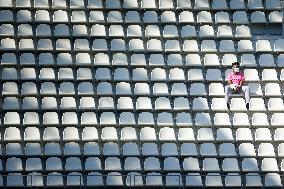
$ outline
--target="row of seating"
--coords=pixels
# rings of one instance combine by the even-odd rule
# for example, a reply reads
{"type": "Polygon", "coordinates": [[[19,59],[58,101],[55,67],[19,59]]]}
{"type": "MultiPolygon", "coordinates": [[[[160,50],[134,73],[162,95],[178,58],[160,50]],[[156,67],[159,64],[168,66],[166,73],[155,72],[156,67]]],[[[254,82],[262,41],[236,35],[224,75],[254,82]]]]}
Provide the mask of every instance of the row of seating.
{"type": "MultiPolygon", "coordinates": [[[[29,125],[40,124],[39,118],[43,118],[42,119],[41,123],[45,125],[52,124],[57,124],[60,122],[64,125],[69,125],[80,124],[84,125],[89,124],[95,125],[98,123],[96,113],[92,112],[84,111],[79,115],[74,112],[65,112],[61,114],[54,112],[49,111],[42,114],[35,112],[27,112],[23,115],[23,119],[20,119],[19,113],[10,111],[3,115],[3,124],[8,125],[17,125],[21,123],[29,125]]],[[[167,125],[172,126],[175,122],[177,126],[188,126],[193,124],[193,119],[196,126],[211,126],[213,123],[211,122],[210,113],[203,113],[204,109],[200,109],[200,111],[197,111],[193,117],[189,112],[177,112],[175,116],[168,112],[156,112],[158,113],[146,112],[148,111],[137,113],[138,118],[137,123],[140,124],[155,125],[153,124],[163,125],[167,125]]],[[[99,116],[99,121],[101,125],[109,125],[124,124],[129,125],[136,124],[135,118],[133,113],[129,112],[121,112],[118,117],[118,123],[117,123],[115,114],[112,112],[106,112],[105,110],[99,116]]],[[[269,120],[272,126],[278,127],[282,125],[283,121],[281,117],[284,113],[279,108],[278,112],[272,113],[270,118],[263,112],[250,114],[252,126],[264,126],[269,125],[269,120]]],[[[250,126],[249,116],[244,112],[235,112],[231,117],[233,126],[250,126]]],[[[229,113],[216,113],[212,115],[214,122],[214,125],[219,126],[227,126],[231,125],[229,113]]],[[[279,101],[275,99],[274,103],[279,103],[279,101]]],[[[282,105],[283,108],[283,102],[282,105]]]]}
{"type": "MultiPolygon", "coordinates": [[[[108,22],[112,23],[119,22],[124,22],[138,23],[142,21],[146,23],[172,23],[177,21],[176,17],[180,23],[194,23],[194,19],[199,23],[216,23],[251,24],[282,23],[282,12],[277,10],[273,11],[259,10],[253,11],[249,14],[243,10],[239,10],[232,12],[223,11],[219,11],[215,13],[211,13],[210,11],[200,11],[195,14],[191,11],[186,11],[176,12],[167,10],[162,12],[150,11],[141,12],[141,18],[138,11],[129,11],[125,14],[119,11],[82,11],[71,11],[69,15],[67,11],[61,10],[53,10],[55,11],[47,10],[37,10],[35,13],[34,21],[39,23],[44,22],[50,22],[51,20],[56,23],[65,22],[69,20],[73,23],[82,22],[98,23],[103,22],[108,22]],[[161,15],[161,19],[159,21],[158,15],[161,15]],[[230,15],[233,15],[231,20],[230,15]],[[50,11],[52,16],[50,18],[50,11]]],[[[0,22],[13,22],[13,13],[16,14],[16,20],[18,23],[27,22],[33,22],[33,11],[25,10],[20,10],[16,12],[8,10],[0,10],[0,15],[5,17],[0,19],[0,22]]]]}
{"type": "MultiPolygon", "coordinates": [[[[160,170],[167,171],[200,171],[199,163],[197,158],[185,158],[182,163],[182,169],[178,158],[174,157],[167,157],[163,160],[162,167],[160,164],[160,160],[155,157],[149,157],[145,158],[144,162],[137,157],[127,157],[124,161],[124,170],[129,171],[142,171],[142,168],[141,164],[143,164],[143,171],[156,171],[160,170]]],[[[122,171],[121,160],[117,157],[107,157],[104,162],[104,169],[101,161],[98,157],[88,157],[83,164],[86,171],[96,171],[100,170],[113,171],[122,171]]],[[[62,165],[63,161],[57,157],[50,157],[46,159],[45,164],[46,164],[45,169],[47,171],[59,171],[63,170],[70,171],[82,171],[82,161],[77,157],[70,157],[66,158],[64,169],[62,165]]],[[[226,158],[222,160],[222,170],[232,172],[241,170],[246,172],[255,171],[259,171],[257,160],[254,158],[243,158],[241,163],[243,167],[239,168],[237,158],[226,158]]],[[[201,171],[219,172],[221,171],[217,158],[203,158],[201,171]]],[[[42,164],[42,160],[39,158],[27,158],[25,162],[25,171],[39,171],[44,170],[42,164]]],[[[261,161],[260,170],[263,171],[277,172],[279,169],[275,158],[263,158],[261,161]]],[[[20,158],[11,157],[6,160],[6,171],[12,172],[15,171],[23,171],[23,164],[20,158]]],[[[283,161],[280,169],[283,170],[284,168],[283,161]]],[[[2,164],[0,159],[1,165],[0,170],[3,171],[2,164]]]]}
{"type": "MultiPolygon", "coordinates": [[[[16,80],[21,79],[22,81],[27,80],[35,80],[39,79],[43,81],[48,80],[58,81],[71,80],[77,79],[78,80],[91,80],[96,79],[96,81],[100,80],[127,81],[159,81],[157,82],[166,81],[186,81],[186,76],[189,81],[208,81],[206,82],[218,81],[222,82],[231,70],[232,69],[227,69],[223,72],[219,69],[194,69],[170,68],[166,69],[162,68],[155,68],[151,69],[139,68],[130,69],[124,68],[98,68],[94,70],[90,68],[82,68],[74,69],[70,68],[62,67],[57,70],[50,68],[45,68],[37,69],[28,67],[24,67],[18,71],[16,68],[2,68],[1,78],[3,81],[8,80],[16,80]],[[35,73],[38,69],[39,74],[35,73]],[[17,77],[20,75],[20,78],[17,77]]],[[[281,69],[278,77],[277,69],[266,68],[261,70],[249,68],[244,70],[244,76],[248,82],[261,80],[265,82],[274,81],[272,82],[283,81],[284,79],[284,69],[281,69]]],[[[4,88],[9,88],[13,86],[13,88],[17,88],[16,83],[10,82],[6,82],[3,84],[4,88]]],[[[80,81],[81,82],[79,85],[87,81],[80,81]]]]}
{"type": "MultiPolygon", "coordinates": [[[[284,157],[284,143],[275,144],[275,149],[269,141],[257,141],[258,145],[256,146],[252,143],[244,141],[239,141],[238,144],[234,144],[229,141],[223,141],[218,145],[204,141],[200,145],[193,143],[181,141],[180,147],[174,143],[171,143],[167,141],[160,141],[164,143],[160,146],[159,150],[156,142],[151,142],[147,141],[141,144],[141,149],[136,143],[128,142],[121,144],[121,150],[117,142],[107,142],[100,145],[95,142],[87,142],[88,140],[83,140],[87,143],[82,144],[82,151],[79,143],[75,140],[71,142],[67,141],[65,144],[61,144],[54,142],[49,142],[45,144],[43,152],[38,141],[31,141],[34,143],[26,143],[23,147],[23,153],[20,143],[8,143],[2,153],[6,157],[26,156],[27,157],[33,156],[34,157],[45,155],[46,157],[55,156],[60,156],[63,154],[67,156],[79,156],[83,155],[88,156],[98,156],[103,155],[104,158],[109,156],[118,157],[124,156],[126,157],[141,156],[146,157],[151,156],[155,157],[159,156],[166,157],[184,157],[216,157],[221,154],[221,159],[230,157],[234,158],[238,156],[243,158],[246,157],[255,157],[257,153],[259,159],[264,157],[268,158],[269,157],[284,157]],[[62,146],[62,151],[60,150],[62,146]]],[[[94,141],[96,139],[91,139],[89,140],[94,141]]]]}
{"type": "MultiPolygon", "coordinates": [[[[1,63],[3,67],[15,65],[43,65],[41,66],[57,65],[61,67],[73,65],[83,66],[88,66],[92,65],[97,66],[122,66],[120,67],[128,66],[128,63],[126,54],[120,53],[114,53],[110,55],[103,53],[95,53],[93,59],[93,65],[91,59],[90,54],[86,53],[76,53],[74,56],[74,61],[72,61],[72,54],[68,53],[59,53],[55,55],[51,53],[41,53],[37,56],[31,53],[23,53],[19,54],[19,60],[18,62],[15,53],[2,53],[1,63]]],[[[152,67],[159,67],[163,66],[176,67],[180,67],[185,65],[190,67],[198,67],[205,66],[203,67],[218,66],[230,66],[232,62],[237,61],[237,55],[232,53],[228,53],[221,55],[218,59],[218,55],[214,53],[209,53],[202,55],[196,53],[192,53],[184,55],[173,53],[167,55],[157,54],[149,54],[149,56],[142,54],[137,54],[135,53],[130,55],[130,63],[131,67],[135,68],[139,66],[144,66],[148,65],[152,67]],[[183,61],[183,56],[185,60],[183,61]]],[[[282,68],[284,65],[284,55],[280,53],[279,55],[273,55],[273,53],[258,52],[257,54],[249,53],[245,53],[238,55],[242,66],[254,68],[258,66],[263,67],[278,67],[282,68]]],[[[54,73],[48,73],[52,75],[54,73]]],[[[202,73],[197,75],[203,75],[202,73]]]]}
{"type": "MultiPolygon", "coordinates": [[[[16,27],[10,24],[1,24],[0,27],[1,36],[13,36],[16,34],[21,37],[37,36],[40,37],[65,37],[70,36],[75,37],[86,38],[87,36],[96,37],[111,37],[116,38],[120,37],[137,38],[143,38],[144,36],[148,38],[156,38],[160,37],[169,38],[178,38],[176,37],[185,38],[221,38],[219,39],[225,38],[229,39],[234,38],[238,39],[247,38],[251,38],[253,32],[248,25],[244,25],[232,26],[224,24],[215,27],[211,25],[203,25],[199,26],[189,25],[181,26],[171,25],[167,25],[160,29],[158,25],[148,25],[143,28],[143,26],[137,25],[132,24],[132,25],[125,26],[126,34],[122,25],[112,25],[108,26],[96,24],[91,26],[90,32],[88,32],[88,26],[84,25],[72,25],[70,33],[68,25],[62,24],[56,24],[52,30],[52,26],[45,24],[39,24],[34,28],[35,34],[33,33],[33,29],[32,25],[26,24],[21,24],[16,27]],[[145,30],[145,34],[141,31],[145,30]],[[13,31],[16,29],[16,32],[13,31]]],[[[37,42],[40,44],[40,41],[37,42]]]]}
{"type": "MultiPolygon", "coordinates": [[[[97,94],[102,95],[134,95],[143,96],[147,95],[160,96],[170,96],[168,95],[177,96],[175,95],[184,96],[188,96],[188,95],[201,97],[208,96],[219,96],[224,95],[224,89],[222,83],[213,83],[209,84],[209,93],[206,92],[206,86],[202,83],[193,83],[189,85],[188,84],[180,83],[176,82],[172,84],[168,84],[160,81],[150,85],[151,84],[137,82],[132,84],[125,82],[120,82],[116,83],[114,92],[110,83],[106,82],[102,82],[98,84],[97,89],[97,94]],[[187,87],[190,89],[188,93],[187,87]],[[150,88],[154,90],[150,92],[150,88]]],[[[73,95],[77,94],[82,95],[94,95],[94,90],[93,86],[91,82],[82,82],[77,85],[71,82],[64,82],[56,84],[52,82],[44,82],[40,84],[40,87],[37,87],[35,83],[31,82],[26,82],[22,84],[21,95],[38,95],[38,90],[40,95],[44,96],[63,95],[73,95]],[[58,90],[55,90],[57,86],[58,90]]],[[[280,97],[283,92],[281,89],[281,85],[272,81],[268,81],[263,88],[264,94],[266,97],[276,96],[280,97]]],[[[247,83],[250,87],[250,91],[251,95],[256,96],[262,96],[263,94],[260,84],[256,83],[247,83]]],[[[12,82],[7,82],[4,86],[3,94],[14,94],[18,91],[18,87],[12,82]]]]}
{"type": "MultiPolygon", "coordinates": [[[[163,51],[168,52],[181,52],[179,51],[188,52],[202,52],[206,53],[213,52],[234,53],[235,51],[242,52],[284,52],[283,39],[279,39],[274,42],[273,48],[268,40],[261,40],[256,43],[256,47],[254,49],[252,41],[248,40],[241,40],[237,42],[237,49],[235,49],[233,40],[221,40],[218,48],[215,40],[202,40],[200,49],[198,46],[198,41],[194,40],[184,40],[181,49],[180,46],[180,42],[177,40],[166,40],[164,49],[160,40],[156,39],[151,39],[146,43],[146,47],[144,50],[144,45],[142,39],[131,39],[129,42],[129,46],[128,50],[132,52],[148,50],[147,51],[151,52],[159,52],[163,51]]],[[[95,39],[91,48],[87,39],[76,39],[73,48],[71,45],[71,41],[68,39],[57,39],[55,49],[60,52],[61,51],[87,51],[91,50],[98,51],[107,51],[109,50],[106,39],[95,39]]],[[[124,39],[112,39],[110,43],[110,50],[115,51],[127,51],[126,45],[124,39]]],[[[1,40],[1,45],[0,47],[3,51],[8,50],[13,50],[17,49],[15,40],[10,38],[6,38],[1,40]]],[[[35,48],[34,43],[32,39],[20,39],[18,47],[19,50],[34,50],[35,48]]],[[[41,50],[53,51],[53,47],[50,39],[39,39],[37,47],[40,51],[41,50]]]]}
{"type": "MultiPolygon", "coordinates": [[[[275,141],[283,141],[284,137],[283,133],[284,129],[282,128],[278,128],[274,129],[274,136],[271,129],[267,128],[257,128],[253,129],[247,128],[237,128],[234,133],[231,128],[220,128],[216,129],[217,136],[215,138],[214,136],[212,128],[202,127],[198,127],[198,129],[188,128],[179,128],[178,131],[177,138],[174,131],[178,129],[167,127],[162,127],[155,130],[155,128],[149,127],[143,127],[140,131],[139,137],[141,141],[157,141],[155,140],[164,141],[207,141],[211,142],[215,140],[220,141],[267,141],[271,141],[273,137],[275,141]],[[236,139],[234,139],[233,135],[236,135],[236,139]],[[196,135],[195,137],[194,130],[196,130],[196,135]]],[[[138,137],[135,128],[131,127],[123,127],[121,130],[121,134],[122,135],[118,136],[118,132],[115,127],[105,127],[101,129],[101,134],[100,138],[105,141],[116,141],[119,139],[125,141],[134,140],[138,140],[138,137]]],[[[80,140],[78,129],[74,127],[66,127],[63,132],[63,137],[60,137],[60,133],[57,127],[47,127],[44,131],[42,137],[44,141],[59,141],[61,138],[65,141],[75,141],[80,140]]],[[[4,141],[14,141],[21,140],[21,133],[19,128],[13,127],[6,127],[4,134],[4,141]]],[[[34,127],[27,127],[24,132],[24,141],[40,141],[41,137],[40,133],[38,128],[34,127]]],[[[88,127],[84,127],[82,134],[82,140],[99,140],[97,128],[88,127]],[[87,133],[89,132],[93,134],[87,133]]],[[[268,151],[269,148],[263,148],[268,151]]],[[[250,153],[254,154],[253,152],[250,153]]]]}
{"type": "MultiPolygon", "coordinates": [[[[47,39],[39,39],[36,49],[43,50],[51,51],[54,49],[58,51],[85,51],[89,50],[100,51],[108,51],[109,49],[113,51],[126,51],[127,49],[132,52],[140,51],[159,52],[163,51],[170,52],[194,52],[215,53],[220,51],[224,53],[249,52],[284,52],[283,39],[277,39],[272,46],[268,40],[258,40],[255,48],[251,40],[240,40],[237,42],[237,47],[235,50],[234,42],[231,40],[221,40],[218,48],[215,40],[210,40],[208,39],[202,40],[200,48],[197,40],[184,40],[182,43],[182,48],[180,48],[180,44],[179,40],[167,40],[164,47],[162,47],[162,42],[157,39],[149,39],[146,43],[145,47],[142,39],[131,39],[129,42],[129,48],[126,47],[125,40],[121,39],[112,39],[110,42],[110,48],[108,48],[107,41],[104,39],[95,39],[92,43],[92,47],[87,39],[76,39],[74,43],[71,47],[71,41],[68,39],[57,39],[55,49],[53,47],[51,40],[47,39]]],[[[35,48],[34,41],[31,39],[20,39],[18,43],[18,49],[23,50],[34,50],[35,48]]],[[[15,40],[10,38],[5,38],[1,40],[1,44],[0,48],[5,51],[6,50],[13,50],[17,49],[15,40]]]]}
{"type": "Polygon", "coordinates": [[[6,179],[7,186],[23,186],[24,180],[27,180],[27,186],[61,186],[64,184],[67,186],[80,186],[84,184],[88,186],[122,186],[173,186],[177,187],[183,185],[191,187],[203,187],[207,186],[212,187],[217,186],[222,187],[224,182],[224,186],[233,187],[250,187],[254,186],[263,187],[261,186],[270,187],[282,187],[281,178],[278,173],[268,173],[263,175],[264,179],[262,183],[261,175],[257,173],[248,173],[241,175],[238,173],[230,173],[221,176],[219,173],[208,173],[202,175],[198,173],[189,173],[183,176],[179,173],[175,172],[170,172],[164,175],[157,172],[151,172],[142,176],[141,173],[130,171],[126,176],[118,172],[110,172],[103,176],[100,172],[90,172],[85,176],[78,172],[73,171],[68,174],[63,174],[59,172],[52,172],[46,175],[36,172],[32,172],[27,175],[23,175],[19,173],[10,173],[6,176],[0,176],[0,185],[4,185],[2,181],[6,179]],[[242,180],[246,180],[243,184],[242,180]]]}
{"type": "MultiPolygon", "coordinates": [[[[85,0],[71,0],[69,1],[53,0],[50,2],[47,0],[42,0],[38,1],[36,0],[32,1],[28,0],[15,0],[15,7],[28,8],[34,7],[39,8],[50,8],[48,7],[57,8],[85,8],[98,8],[115,9],[126,8],[124,9],[132,8],[136,9],[140,8],[145,9],[172,9],[176,8],[187,9],[208,10],[211,9],[215,10],[224,9],[265,9],[281,9],[280,0],[267,0],[263,2],[262,0],[248,0],[248,2],[242,0],[232,1],[228,3],[226,0],[213,0],[212,2],[207,0],[193,0],[189,1],[183,0],[161,0],[157,1],[147,0],[124,0],[121,4],[120,0],[108,0],[104,1],[100,0],[88,0],[85,5],[85,0]]],[[[14,7],[13,0],[8,0],[0,4],[1,7],[14,7]]]]}
{"type": "MultiPolygon", "coordinates": [[[[130,111],[135,110],[139,111],[156,110],[157,112],[162,111],[187,111],[191,110],[196,112],[209,110],[209,108],[213,111],[226,111],[227,106],[225,100],[222,98],[213,98],[208,101],[207,98],[199,97],[188,99],[184,97],[178,97],[171,100],[166,97],[157,97],[155,100],[148,97],[140,97],[133,99],[130,97],[120,97],[116,99],[111,97],[99,97],[97,102],[93,97],[81,97],[77,100],[73,97],[64,97],[56,99],[55,97],[43,97],[42,99],[38,99],[35,97],[24,97],[22,100],[15,97],[4,97],[2,108],[5,110],[36,110],[40,109],[45,111],[58,109],[63,111],[78,110],[107,110],[130,111]]],[[[252,111],[263,112],[267,110],[272,111],[284,111],[284,106],[281,98],[269,98],[266,104],[262,98],[255,98],[253,97],[250,102],[250,110],[252,111]]],[[[233,98],[231,101],[231,111],[246,111],[244,98],[233,98]]]]}

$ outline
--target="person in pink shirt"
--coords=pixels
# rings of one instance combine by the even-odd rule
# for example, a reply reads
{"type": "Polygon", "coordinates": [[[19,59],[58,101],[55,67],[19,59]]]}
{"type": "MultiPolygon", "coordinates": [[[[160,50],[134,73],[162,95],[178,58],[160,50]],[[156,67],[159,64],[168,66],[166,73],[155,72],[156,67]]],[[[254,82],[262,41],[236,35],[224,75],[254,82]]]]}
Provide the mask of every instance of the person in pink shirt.
{"type": "Polygon", "coordinates": [[[236,62],[232,63],[232,71],[228,74],[226,79],[229,85],[225,86],[225,98],[227,105],[228,109],[230,109],[230,98],[231,94],[242,94],[245,96],[246,108],[249,109],[250,93],[249,88],[248,86],[244,86],[245,78],[242,72],[240,72],[239,66],[239,62],[236,62]]]}

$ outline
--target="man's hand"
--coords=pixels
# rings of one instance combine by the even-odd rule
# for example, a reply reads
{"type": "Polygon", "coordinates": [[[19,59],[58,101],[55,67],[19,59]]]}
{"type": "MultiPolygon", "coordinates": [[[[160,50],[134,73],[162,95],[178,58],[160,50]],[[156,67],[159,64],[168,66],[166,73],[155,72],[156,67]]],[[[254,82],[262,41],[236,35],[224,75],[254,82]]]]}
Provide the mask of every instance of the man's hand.
{"type": "Polygon", "coordinates": [[[241,88],[241,85],[236,85],[234,90],[237,92],[239,92],[241,88]]]}

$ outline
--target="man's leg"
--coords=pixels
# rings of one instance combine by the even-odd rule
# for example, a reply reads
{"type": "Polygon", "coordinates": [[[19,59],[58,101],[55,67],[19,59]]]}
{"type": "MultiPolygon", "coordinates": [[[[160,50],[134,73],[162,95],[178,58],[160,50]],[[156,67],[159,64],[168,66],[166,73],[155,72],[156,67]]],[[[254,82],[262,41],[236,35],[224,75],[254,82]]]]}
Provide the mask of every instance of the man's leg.
{"type": "Polygon", "coordinates": [[[230,85],[226,85],[225,88],[225,99],[227,106],[228,109],[230,109],[230,102],[229,102],[231,94],[233,93],[232,89],[228,86],[230,85]]]}
{"type": "Polygon", "coordinates": [[[242,86],[241,92],[245,95],[243,96],[245,96],[246,108],[249,109],[250,95],[250,93],[249,86],[242,86]]]}

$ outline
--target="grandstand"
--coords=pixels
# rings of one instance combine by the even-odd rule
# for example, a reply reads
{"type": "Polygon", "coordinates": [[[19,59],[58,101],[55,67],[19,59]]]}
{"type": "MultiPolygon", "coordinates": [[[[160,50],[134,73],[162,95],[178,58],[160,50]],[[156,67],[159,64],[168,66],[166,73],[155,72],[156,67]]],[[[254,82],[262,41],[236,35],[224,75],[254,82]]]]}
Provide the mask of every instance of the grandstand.
{"type": "Polygon", "coordinates": [[[279,0],[0,0],[0,75],[1,79],[0,118],[0,187],[75,187],[110,187],[140,188],[157,187],[283,187],[284,153],[284,106],[283,102],[284,88],[284,44],[282,19],[284,3],[279,0]],[[247,111],[242,95],[233,97],[229,111],[224,100],[225,79],[233,61],[240,61],[251,93],[250,107],[247,111]]]}

